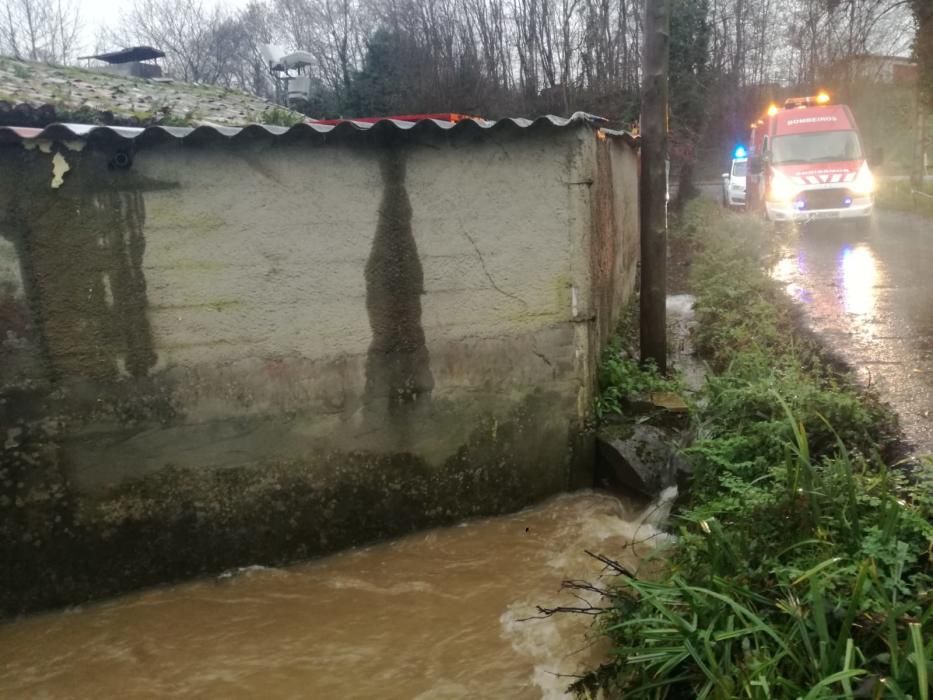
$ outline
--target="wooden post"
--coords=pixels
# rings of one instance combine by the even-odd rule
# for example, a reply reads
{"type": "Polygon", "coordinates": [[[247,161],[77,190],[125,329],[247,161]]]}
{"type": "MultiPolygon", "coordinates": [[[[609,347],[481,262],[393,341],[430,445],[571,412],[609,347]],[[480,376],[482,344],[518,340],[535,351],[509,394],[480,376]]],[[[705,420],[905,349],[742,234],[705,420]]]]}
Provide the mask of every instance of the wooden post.
{"type": "Polygon", "coordinates": [[[667,190],[668,130],[668,92],[670,0],[645,0],[645,25],[644,68],[641,111],[641,176],[640,180],[641,228],[640,343],[641,361],[653,360],[661,372],[667,371],[666,327],[667,190]]]}

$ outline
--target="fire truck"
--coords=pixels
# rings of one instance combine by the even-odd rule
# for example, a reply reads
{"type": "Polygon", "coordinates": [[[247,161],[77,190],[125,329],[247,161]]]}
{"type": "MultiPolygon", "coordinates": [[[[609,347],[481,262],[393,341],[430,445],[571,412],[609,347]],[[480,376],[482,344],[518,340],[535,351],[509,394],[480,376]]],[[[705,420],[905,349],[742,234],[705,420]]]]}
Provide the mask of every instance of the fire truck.
{"type": "Polygon", "coordinates": [[[832,104],[828,94],[823,91],[816,96],[789,98],[781,108],[772,103],[764,116],[751,125],[746,199],[748,209],[763,212],[770,221],[792,223],[828,219],[842,219],[867,224],[873,212],[875,182],[854,117],[848,106],[832,104]]]}

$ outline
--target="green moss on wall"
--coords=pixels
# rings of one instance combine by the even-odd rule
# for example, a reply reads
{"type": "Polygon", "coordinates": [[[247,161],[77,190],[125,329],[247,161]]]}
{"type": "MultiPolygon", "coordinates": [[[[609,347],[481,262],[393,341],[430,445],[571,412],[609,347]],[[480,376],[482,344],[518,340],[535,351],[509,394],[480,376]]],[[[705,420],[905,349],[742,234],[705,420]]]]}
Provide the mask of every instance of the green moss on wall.
{"type": "Polygon", "coordinates": [[[253,564],[279,565],[366,542],[477,516],[509,512],[566,488],[580,444],[559,411],[560,397],[540,391],[526,398],[504,418],[488,417],[477,425],[468,439],[442,464],[432,465],[415,454],[316,450],[289,460],[261,462],[244,467],[194,471],[167,466],[158,472],[123,484],[100,496],[80,496],[70,487],[55,431],[31,427],[22,433],[14,449],[1,452],[0,480],[31,480],[0,506],[0,559],[6,563],[0,575],[0,612],[7,615],[113,595],[141,586],[223,571],[232,567],[253,564]]]}

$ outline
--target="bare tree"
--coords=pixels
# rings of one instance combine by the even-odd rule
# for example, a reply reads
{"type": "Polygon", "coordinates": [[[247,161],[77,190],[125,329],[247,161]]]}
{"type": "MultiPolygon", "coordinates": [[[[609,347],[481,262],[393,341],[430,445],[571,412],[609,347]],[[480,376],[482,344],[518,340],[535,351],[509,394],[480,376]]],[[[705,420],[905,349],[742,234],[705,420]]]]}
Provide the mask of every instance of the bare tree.
{"type": "Polygon", "coordinates": [[[172,74],[188,82],[222,83],[226,78],[232,55],[236,50],[238,28],[233,17],[219,7],[208,8],[201,0],[137,0],[123,20],[114,37],[124,45],[149,44],[166,52],[166,65],[172,74]]]}
{"type": "Polygon", "coordinates": [[[353,73],[361,64],[367,38],[373,29],[375,9],[361,0],[273,0],[274,27],[282,38],[293,48],[307,51],[316,57],[318,62],[314,69],[316,76],[342,99],[347,96],[353,73]]]}
{"type": "Polygon", "coordinates": [[[0,10],[0,51],[19,59],[64,64],[74,59],[77,51],[80,31],[80,19],[77,7],[68,0],[4,0],[0,10]]]}
{"type": "Polygon", "coordinates": [[[253,0],[236,16],[237,32],[239,39],[232,48],[233,54],[230,67],[231,75],[227,82],[255,94],[269,98],[274,97],[274,86],[271,80],[262,51],[262,45],[273,43],[277,37],[271,18],[271,12],[269,8],[257,0],[253,0]]]}
{"type": "MultiPolygon", "coordinates": [[[[643,61],[643,0],[256,0],[239,12],[220,9],[206,0],[137,0],[114,36],[117,44],[147,43],[166,50],[168,70],[181,79],[237,86],[268,95],[269,80],[259,47],[268,42],[309,52],[315,58],[309,73],[326,98],[309,108],[351,116],[360,109],[396,109],[406,111],[464,111],[494,117],[506,114],[585,109],[618,118],[632,119],[637,112],[643,61]],[[368,88],[384,94],[358,100],[368,88]]],[[[714,127],[737,136],[747,127],[746,110],[775,84],[802,84],[845,75],[837,68],[855,55],[881,49],[890,54],[909,44],[904,0],[709,0],[709,105],[723,117],[713,120],[714,127]]],[[[0,47],[9,54],[46,58],[49,33],[32,28],[45,25],[56,4],[75,0],[0,0],[0,47]]],[[[68,56],[67,40],[56,39],[67,48],[53,53],[68,56]]],[[[51,34],[66,39],[68,31],[51,34]]]]}

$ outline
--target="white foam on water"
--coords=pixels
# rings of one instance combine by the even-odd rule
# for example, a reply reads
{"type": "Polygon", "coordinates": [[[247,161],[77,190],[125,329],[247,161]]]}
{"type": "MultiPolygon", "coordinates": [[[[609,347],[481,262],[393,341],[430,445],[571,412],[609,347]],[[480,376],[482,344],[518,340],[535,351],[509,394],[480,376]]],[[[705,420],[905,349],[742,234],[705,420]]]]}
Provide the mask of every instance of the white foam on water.
{"type": "Polygon", "coordinates": [[[462,684],[448,680],[443,679],[438,681],[429,689],[413,697],[413,700],[460,700],[464,698],[469,698],[472,694],[468,688],[462,684]]]}
{"type": "Polygon", "coordinates": [[[672,508],[679,493],[677,486],[671,486],[664,489],[654,501],[643,512],[641,518],[641,522],[653,526],[661,527],[666,524],[669,519],[672,508]]]}
{"type": "MultiPolygon", "coordinates": [[[[577,497],[560,528],[557,540],[565,544],[547,559],[547,565],[565,578],[584,579],[599,587],[611,586],[613,573],[604,571],[602,564],[588,555],[585,550],[604,555],[636,570],[644,557],[657,547],[670,541],[671,536],[661,529],[668,517],[677,493],[676,486],[664,490],[654,502],[633,514],[614,498],[590,493],[586,499],[577,497]]],[[[566,591],[542,597],[527,597],[510,605],[500,618],[502,633],[515,651],[533,662],[532,682],[540,689],[545,700],[568,699],[567,687],[574,681],[572,677],[597,667],[606,650],[606,642],[592,627],[594,616],[581,613],[561,613],[543,618],[537,607],[579,606],[602,606],[607,603],[598,592],[574,590],[573,595],[566,591]]]]}
{"type": "Polygon", "coordinates": [[[411,593],[435,593],[435,587],[428,582],[414,581],[398,583],[387,586],[380,586],[358,578],[342,577],[336,577],[325,581],[325,585],[334,589],[350,589],[373,593],[396,595],[411,593]]]}
{"type": "Polygon", "coordinates": [[[241,577],[247,577],[258,574],[264,574],[268,573],[275,574],[286,575],[287,571],[273,567],[268,567],[260,565],[249,565],[227,570],[216,576],[216,581],[226,581],[241,577]]]}
{"type": "Polygon", "coordinates": [[[666,297],[666,311],[670,320],[691,320],[694,315],[694,307],[696,299],[694,295],[686,294],[679,294],[677,295],[670,295],[666,297]]]}

